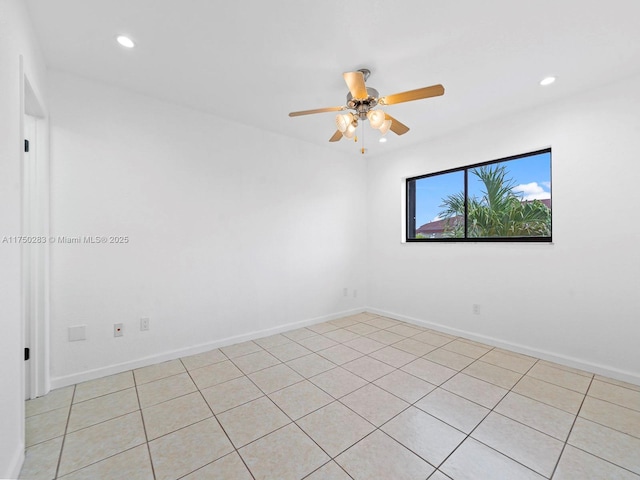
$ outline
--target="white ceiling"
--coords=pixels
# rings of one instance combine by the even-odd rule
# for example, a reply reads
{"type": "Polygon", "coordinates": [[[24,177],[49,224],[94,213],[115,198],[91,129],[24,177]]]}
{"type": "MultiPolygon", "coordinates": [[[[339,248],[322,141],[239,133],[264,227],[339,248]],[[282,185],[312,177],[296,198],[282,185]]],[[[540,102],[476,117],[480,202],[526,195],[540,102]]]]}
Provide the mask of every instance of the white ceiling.
{"type": "Polygon", "coordinates": [[[564,96],[640,72],[640,1],[636,0],[276,0],[240,0],[224,2],[217,0],[26,0],[48,66],[251,125],[325,146],[330,149],[358,154],[359,146],[345,139],[332,145],[327,142],[335,130],[334,112],[290,119],[287,112],[344,104],[347,91],[341,73],[366,67],[373,71],[367,84],[385,95],[439,83],[445,85],[445,96],[385,107],[387,111],[412,129],[401,138],[389,132],[387,144],[377,143],[378,133],[367,126],[364,139],[370,155],[402,148],[491,117],[553,101],[564,96]],[[127,51],[115,43],[115,35],[125,33],[136,41],[137,48],[127,51]],[[543,88],[537,83],[546,75],[557,75],[557,83],[543,88]]]}

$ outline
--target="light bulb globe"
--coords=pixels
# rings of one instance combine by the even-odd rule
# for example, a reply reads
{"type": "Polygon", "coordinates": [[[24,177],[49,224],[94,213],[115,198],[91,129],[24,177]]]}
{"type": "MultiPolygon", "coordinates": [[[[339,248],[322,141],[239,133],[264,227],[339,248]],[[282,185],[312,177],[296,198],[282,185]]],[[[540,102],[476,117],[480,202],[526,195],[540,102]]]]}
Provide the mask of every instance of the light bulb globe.
{"type": "Polygon", "coordinates": [[[338,114],[336,117],[336,125],[339,131],[343,133],[347,130],[348,126],[352,124],[354,119],[352,113],[347,113],[345,114],[338,114]]]}
{"type": "Polygon", "coordinates": [[[352,123],[348,125],[348,126],[344,132],[342,132],[345,137],[350,139],[354,137],[356,130],[356,126],[352,123]]]}
{"type": "Polygon", "coordinates": [[[379,128],[378,127],[379,130],[383,136],[388,132],[392,123],[392,120],[385,120],[379,128]]]}

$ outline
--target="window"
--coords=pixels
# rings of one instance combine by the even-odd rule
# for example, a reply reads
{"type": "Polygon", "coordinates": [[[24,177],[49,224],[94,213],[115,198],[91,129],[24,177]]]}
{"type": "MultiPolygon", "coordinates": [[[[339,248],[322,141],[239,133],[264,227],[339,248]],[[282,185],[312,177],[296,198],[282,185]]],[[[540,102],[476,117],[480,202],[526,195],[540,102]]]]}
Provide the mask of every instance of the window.
{"type": "Polygon", "coordinates": [[[407,241],[420,241],[495,242],[505,241],[550,242],[552,238],[551,231],[551,148],[534,152],[407,179],[406,184],[407,212],[407,241]]]}

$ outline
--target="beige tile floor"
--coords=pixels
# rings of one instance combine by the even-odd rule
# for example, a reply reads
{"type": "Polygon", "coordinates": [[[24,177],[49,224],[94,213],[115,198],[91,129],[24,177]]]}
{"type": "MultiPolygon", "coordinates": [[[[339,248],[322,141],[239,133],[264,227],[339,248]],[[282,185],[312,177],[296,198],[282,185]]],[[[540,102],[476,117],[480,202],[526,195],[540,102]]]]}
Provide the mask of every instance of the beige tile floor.
{"type": "Polygon", "coordinates": [[[364,313],[56,390],[26,404],[26,459],[20,479],[124,479],[128,480],[275,479],[344,480],[463,479],[640,479],[640,387],[632,385],[371,314],[364,313]]]}

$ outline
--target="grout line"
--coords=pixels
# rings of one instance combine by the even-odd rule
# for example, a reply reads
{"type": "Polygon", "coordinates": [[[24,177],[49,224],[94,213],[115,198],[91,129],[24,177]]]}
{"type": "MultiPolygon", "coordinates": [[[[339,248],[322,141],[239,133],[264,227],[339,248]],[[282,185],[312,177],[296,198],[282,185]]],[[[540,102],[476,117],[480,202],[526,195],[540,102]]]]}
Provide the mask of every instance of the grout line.
{"type": "Polygon", "coordinates": [[[136,396],[137,400],[144,433],[146,442],[147,451],[149,456],[149,460],[154,480],[156,480],[156,476],[154,464],[153,459],[150,448],[148,435],[146,425],[142,411],[142,407],[138,390],[138,385],[135,386],[136,396]]]}
{"type": "MultiPolygon", "coordinates": [[[[430,392],[421,397],[415,402],[411,403],[412,402],[408,402],[404,399],[399,397],[392,392],[389,391],[375,384],[374,382],[380,378],[384,377],[386,375],[384,375],[373,381],[370,381],[353,372],[352,372],[345,368],[345,370],[346,370],[362,379],[366,382],[368,382],[366,384],[351,392],[345,395],[344,395],[339,399],[335,399],[338,401],[344,406],[359,416],[360,416],[370,423],[375,429],[374,431],[379,429],[384,425],[389,422],[402,413],[408,409],[423,398],[427,396],[430,392]],[[363,417],[355,411],[351,409],[348,405],[344,404],[341,400],[342,399],[358,390],[359,390],[367,386],[368,385],[373,385],[392,395],[402,401],[408,404],[408,406],[404,408],[389,419],[386,421],[381,425],[379,427],[372,423],[367,419],[363,417]]],[[[430,385],[435,385],[423,379],[403,370],[401,370],[401,371],[418,379],[430,385]]],[[[441,385],[437,385],[434,387],[438,388],[447,381],[455,376],[459,373],[460,373],[460,370],[456,370],[455,374],[451,377],[440,384],[441,385]]],[[[454,338],[440,347],[436,347],[433,351],[434,351],[456,340],[458,338],[454,338]]],[[[359,358],[351,361],[354,361],[360,359],[366,356],[367,357],[375,359],[373,360],[378,360],[373,357],[369,357],[369,354],[364,354],[360,357],[357,357],[359,358]]],[[[395,369],[391,372],[388,373],[390,374],[397,370],[400,370],[401,367],[396,367],[392,365],[389,365],[395,369]]],[[[417,358],[406,364],[411,363],[417,359],[420,358],[424,358],[424,355],[422,356],[416,356],[417,358]]],[[[338,366],[344,368],[345,363],[346,364],[351,362],[346,362],[343,364],[338,366]]],[[[402,340],[397,341],[399,342],[394,342],[397,343],[411,337],[406,337],[402,340]]],[[[414,335],[418,335],[420,334],[425,332],[423,331],[422,331],[414,335]]],[[[364,338],[367,336],[363,335],[360,335],[360,338],[364,338]]],[[[450,368],[451,370],[455,370],[456,369],[451,369],[452,368],[443,365],[443,367],[450,368]]],[[[436,418],[438,417],[433,417],[440,421],[442,421],[443,420],[436,418]]],[[[433,416],[427,412],[423,412],[431,416],[433,416]]],[[[404,444],[400,444],[404,447],[408,449],[404,444]]],[[[346,451],[347,449],[352,447],[354,445],[351,445],[351,446],[344,450],[346,451]]],[[[380,349],[384,348],[391,345],[387,345],[385,346],[380,349]]],[[[415,356],[415,355],[410,353],[411,352],[405,352],[410,354],[415,356]]],[[[451,392],[449,393],[459,396],[455,394],[455,393],[451,392]]],[[[388,327],[391,328],[397,325],[392,325],[394,326],[388,327]]],[[[429,353],[424,354],[427,355],[432,352],[427,352],[429,353]]],[[[454,429],[456,427],[450,426],[454,429]]],[[[485,352],[484,356],[488,352],[485,352]]],[[[493,350],[494,349],[490,349],[489,351],[493,350]]],[[[421,341],[420,341],[422,343],[426,343],[421,341]]],[[[383,430],[382,432],[386,434],[383,430]]],[[[419,456],[418,454],[418,457],[423,458],[419,456]]],[[[371,352],[369,353],[373,353],[375,352],[371,352]]],[[[454,352],[452,353],[456,353],[458,352],[454,352]]],[[[471,400],[465,399],[469,401],[471,400]]],[[[483,408],[487,408],[485,407],[483,406],[483,408]]],[[[398,440],[393,439],[396,441],[398,440]]],[[[478,359],[474,360],[475,361],[478,359]]],[[[436,363],[438,362],[433,362],[436,363]]],[[[465,397],[460,397],[463,398],[465,397]]],[[[475,403],[477,402],[472,402],[475,403]]],[[[447,422],[442,422],[445,423],[447,422]]]]}
{"type": "MultiPolygon", "coordinates": [[[[196,387],[198,392],[210,411],[213,417],[216,421],[233,449],[231,453],[235,452],[241,460],[245,466],[245,467],[253,479],[255,480],[255,477],[249,468],[244,459],[240,454],[236,446],[231,439],[228,433],[206,400],[200,389],[191,376],[190,372],[187,371],[192,381],[196,387]]],[[[209,463],[213,463],[227,455],[225,455],[209,463]]],[[[202,468],[209,464],[207,464],[199,468],[202,468]]]]}
{"type": "Polygon", "coordinates": [[[63,479],[71,475],[79,472],[102,462],[108,460],[117,456],[135,449],[144,445],[146,442],[133,446],[121,451],[114,453],[85,465],[65,474],[65,475],[59,478],[63,479]]]}
{"type": "MultiPolygon", "coordinates": [[[[142,383],[135,382],[134,386],[136,387],[140,387],[154,383],[158,381],[160,381],[174,377],[181,375],[185,373],[186,373],[186,368],[185,371],[180,372],[161,377],[157,378],[153,380],[142,383]]],[[[83,403],[84,401],[83,402],[79,402],[79,403],[83,403]]],[[[110,393],[114,393],[116,392],[112,392],[110,393]]],[[[94,398],[98,398],[100,397],[96,397],[94,398]]],[[[126,387],[129,388],[131,387],[126,387]]],[[[84,400],[87,401],[89,400],[84,400]]]]}
{"type": "Polygon", "coordinates": [[[626,382],[614,379],[597,374],[594,374],[594,381],[597,381],[602,383],[606,383],[607,385],[627,390],[636,393],[640,393],[640,385],[636,385],[626,382]],[[621,385],[620,383],[623,383],[630,386],[621,385]],[[596,379],[595,377],[600,377],[596,379]],[[613,383],[617,381],[618,383],[613,383]]]}
{"type": "Polygon", "coordinates": [[[333,458],[330,458],[330,460],[326,462],[319,467],[314,470],[303,477],[302,478],[301,480],[304,480],[309,478],[323,468],[328,465],[332,463],[335,463],[337,467],[345,473],[349,478],[353,480],[353,477],[347,472],[343,469],[341,465],[336,462],[333,458]]]}
{"type": "MultiPolygon", "coordinates": [[[[306,478],[330,463],[334,462],[350,477],[352,476],[339,464],[334,459],[341,455],[378,430],[382,433],[408,450],[430,465],[433,465],[401,442],[382,430],[382,427],[392,421],[404,412],[413,407],[417,408],[418,410],[459,431],[457,428],[432,414],[423,410],[415,405],[428,396],[439,388],[448,393],[461,398],[467,401],[481,406],[486,409],[487,407],[454,392],[450,392],[442,386],[453,378],[462,373],[469,376],[469,374],[464,371],[477,362],[484,362],[482,359],[491,352],[498,351],[503,352],[507,355],[513,353],[506,350],[492,347],[477,358],[468,356],[468,355],[444,348],[448,345],[458,340],[464,342],[468,340],[463,337],[453,337],[447,342],[439,346],[434,346],[421,340],[415,340],[414,337],[426,332],[438,334],[437,331],[430,329],[420,329],[419,332],[409,336],[401,335],[403,338],[392,343],[388,344],[384,342],[378,342],[383,345],[377,349],[365,354],[354,348],[345,344],[355,340],[366,339],[378,341],[367,336],[375,333],[389,331],[394,334],[395,332],[389,330],[401,325],[406,325],[410,327],[413,325],[406,322],[394,321],[395,323],[385,328],[380,328],[366,322],[385,317],[375,315],[371,316],[365,320],[359,320],[352,324],[345,326],[340,326],[331,324],[337,328],[321,333],[302,326],[313,334],[304,338],[294,339],[285,335],[286,332],[278,334],[287,339],[286,343],[269,347],[264,347],[255,341],[251,340],[247,341],[256,345],[260,350],[236,356],[232,358],[225,354],[219,347],[211,350],[218,350],[227,360],[217,361],[197,368],[201,368],[227,361],[236,368],[240,369],[241,376],[231,379],[225,381],[205,388],[209,388],[236,380],[243,377],[247,378],[263,395],[258,398],[266,397],[290,422],[270,432],[255,439],[243,446],[238,448],[234,444],[215,413],[213,412],[212,408],[205,399],[201,389],[194,381],[190,370],[186,368],[185,364],[180,357],[179,360],[186,371],[164,377],[162,377],[140,385],[146,385],[158,381],[164,380],[185,373],[189,376],[197,391],[205,402],[212,415],[216,420],[233,448],[233,451],[195,470],[197,471],[204,467],[221,459],[234,452],[238,455],[252,477],[255,478],[245,461],[239,453],[239,449],[251,444],[275,432],[293,424],[299,429],[319,448],[324,451],[317,442],[298,425],[297,421],[310,415],[336,402],[343,406],[373,426],[373,430],[369,433],[344,449],[336,455],[332,456],[326,452],[330,459],[319,467],[305,476],[306,478]],[[376,381],[399,370],[400,371],[433,386],[434,384],[417,376],[403,370],[405,366],[415,361],[420,358],[432,362],[438,365],[456,371],[453,375],[438,385],[425,395],[423,395],[414,402],[410,402],[400,397],[388,390],[375,384],[376,381]],[[403,408],[379,426],[377,426],[341,401],[346,397],[370,385],[372,385],[397,398],[408,405],[403,408]],[[265,352],[276,359],[279,363],[262,368],[250,373],[252,374],[257,373],[266,369],[280,365],[285,365],[301,377],[302,379],[278,389],[273,392],[267,393],[254,382],[243,370],[239,368],[234,360],[240,358],[261,352],[265,352]],[[326,393],[333,399],[328,403],[308,412],[297,420],[293,420],[270,396],[272,394],[301,383],[307,381],[317,388],[326,393]],[[334,362],[324,356],[319,352],[338,346],[344,346],[353,350],[361,355],[355,359],[336,365],[328,370],[323,371],[308,377],[302,374],[286,363],[315,354],[333,364],[334,362]],[[366,383],[360,387],[338,398],[335,397],[321,387],[315,384],[311,379],[315,377],[331,371],[337,369],[338,367],[342,368],[346,371],[358,377],[363,379],[366,383]],[[371,381],[343,367],[352,362],[364,359],[364,358],[371,359],[378,361],[393,368],[392,371],[371,381]],[[473,361],[461,369],[453,368],[449,366],[425,357],[438,350],[441,350],[464,356],[473,361]],[[387,363],[370,355],[388,347],[394,348],[417,358],[415,358],[399,367],[387,363]],[[281,360],[268,350],[273,349],[278,347],[287,345],[292,343],[299,345],[310,350],[308,354],[285,361],[281,360]],[[400,342],[410,339],[435,348],[434,349],[422,355],[416,355],[393,346],[400,342]],[[316,351],[310,349],[299,342],[317,335],[331,340],[337,344],[316,351]],[[326,335],[339,330],[343,330],[351,332],[358,336],[345,341],[338,341],[326,335]],[[358,325],[365,325],[377,329],[372,332],[365,334],[354,332],[348,328],[358,325]]],[[[585,393],[580,392],[567,387],[528,375],[537,364],[544,365],[562,372],[574,375],[579,375],[586,378],[587,376],[583,375],[561,368],[556,368],[553,364],[545,363],[539,363],[543,360],[533,357],[523,356],[535,360],[525,373],[518,372],[502,366],[489,362],[485,362],[496,368],[501,368],[511,372],[517,373],[521,377],[510,388],[506,388],[502,385],[498,385],[490,381],[470,375],[474,379],[485,382],[490,385],[498,387],[507,391],[483,417],[469,432],[465,437],[444,459],[440,464],[435,467],[437,469],[430,475],[433,475],[440,470],[440,468],[457,450],[463,444],[471,438],[490,449],[511,460],[533,472],[539,473],[532,468],[525,465],[519,461],[481,441],[472,437],[473,433],[482,425],[489,415],[493,413],[500,415],[514,422],[529,428],[535,431],[545,435],[555,440],[563,443],[560,453],[557,459],[550,478],[553,478],[563,455],[574,427],[585,402],[588,393],[595,379],[595,375],[591,374],[590,381],[585,393]],[[511,391],[515,394],[520,395],[531,400],[569,414],[574,415],[573,421],[565,440],[563,441],[543,431],[537,429],[512,418],[507,415],[502,415],[495,410],[502,402],[511,391]],[[582,395],[582,399],[580,405],[576,414],[567,411],[534,398],[532,398],[525,394],[516,392],[513,389],[527,377],[555,387],[564,389],[570,392],[582,395]]],[[[58,476],[67,435],[69,434],[68,430],[76,393],[77,383],[73,391],[66,423],[56,467],[55,478],[59,477],[58,476]]],[[[146,427],[142,413],[142,407],[140,402],[140,398],[138,390],[139,385],[137,384],[133,370],[130,370],[134,380],[134,386],[136,389],[136,394],[139,410],[142,420],[146,443],[154,479],[156,476],[153,464],[146,427]]],[[[132,387],[127,387],[122,389],[96,396],[78,403],[79,404],[125,390],[132,387]]],[[[597,455],[575,447],[576,448],[619,468],[628,470],[623,467],[600,457],[597,455]]],[[[196,392],[195,391],[179,395],[154,405],[153,406],[161,404],[196,392]]],[[[598,399],[604,402],[635,412],[635,410],[607,400],[598,399]]],[[[230,408],[220,413],[224,413],[235,408],[245,405],[258,399],[253,399],[230,408]]],[[[160,438],[205,420],[200,420],[189,425],[184,426],[178,429],[161,436],[160,438]]],[[[612,383],[611,385],[631,391],[637,391],[612,383]]],[[[606,425],[602,426],[624,434],[625,432],[613,428],[606,425]]],[[[128,413],[111,418],[105,421],[111,420],[134,412],[128,412],[128,413]]],[[[84,428],[89,428],[104,422],[99,422],[98,424],[90,425],[84,428]]],[[[521,354],[513,354],[514,358],[518,358],[521,354]]],[[[109,458],[124,452],[119,452],[106,458],[109,458]]],[[[106,459],[105,458],[93,463],[92,465],[106,459]]],[[[637,438],[633,435],[625,434],[633,438],[637,438]]],[[[601,425],[598,421],[593,423],[601,425]]],[[[606,380],[600,380],[607,384],[606,380]]],[[[131,448],[136,448],[140,445],[138,445],[131,448]]],[[[89,467],[86,465],[81,468],[89,467]]],[[[473,343],[468,344],[473,346],[473,343]]],[[[233,346],[223,347],[228,348],[233,346]]],[[[451,337],[449,334],[447,337],[451,337]]],[[[474,342],[469,340],[468,342],[474,342]]]]}
{"type": "Polygon", "coordinates": [[[582,452],[587,455],[595,458],[610,465],[625,471],[627,472],[634,478],[638,476],[638,473],[629,469],[604,458],[598,455],[571,444],[566,444],[573,448],[582,452]]]}
{"type": "MultiPolygon", "coordinates": [[[[586,399],[586,392],[579,407],[568,433],[563,445],[560,453],[551,474],[550,479],[554,476],[563,454],[565,450],[574,427],[576,423],[583,405],[586,399]]],[[[593,381],[593,376],[586,391],[588,391],[593,381]]]]}
{"type": "MultiPolygon", "coordinates": [[[[640,414],[640,402],[638,403],[639,407],[636,409],[628,406],[622,405],[611,400],[595,396],[593,394],[589,394],[589,390],[587,390],[586,396],[598,401],[612,405],[616,407],[631,411],[637,414],[640,414]]],[[[633,389],[629,391],[634,392],[633,389]]],[[[640,398],[640,392],[638,392],[639,396],[640,398]]],[[[640,436],[636,437],[640,438],[640,436]]],[[[636,435],[631,435],[634,436],[636,435]]]]}
{"type": "MultiPolygon", "coordinates": [[[[141,444],[135,445],[124,450],[120,451],[99,459],[76,469],[72,471],[65,474],[65,476],[77,472],[111,458],[139,447],[143,445],[142,442],[141,444]]],[[[134,410],[134,411],[119,415],[103,421],[83,428],[72,432],[65,432],[64,437],[65,441],[68,434],[73,434],[104,423],[108,422],[108,421],[123,417],[132,413],[134,413],[141,410],[134,410]]],[[[141,419],[144,429],[144,421],[141,413],[141,419]]],[[[56,475],[58,474],[59,464],[56,470],[56,475]]],[[[152,468],[153,472],[153,466],[151,462],[151,456],[149,455],[152,468]]],[[[145,440],[146,438],[146,430],[145,432],[145,440]]],[[[147,444],[146,440],[144,443],[147,444]]],[[[61,454],[60,459],[61,461],[61,454]]]]}
{"type": "MultiPolygon", "coordinates": [[[[572,415],[577,415],[577,414],[546,402],[532,397],[526,393],[522,392],[512,392],[543,404],[557,409],[572,415]]],[[[586,395],[587,397],[586,393],[583,393],[572,390],[538,379],[534,377],[528,376],[527,378],[539,381],[546,384],[557,388],[561,388],[575,394],[583,396],[583,402],[586,395]]],[[[518,385],[527,375],[523,375],[523,377],[518,381],[514,387],[518,385]]],[[[513,388],[508,391],[513,391],[513,388]]]]}
{"type": "MultiPolygon", "coordinates": [[[[290,420],[290,422],[266,434],[261,436],[242,446],[241,448],[243,448],[250,444],[255,442],[266,436],[287,426],[292,424],[292,423],[306,434],[295,422],[295,421],[268,396],[271,394],[268,394],[247,375],[245,375],[246,378],[252,383],[253,383],[256,388],[262,392],[264,397],[265,397],[284,415],[290,420]]],[[[297,384],[301,383],[306,380],[307,382],[308,380],[304,377],[303,376],[303,380],[296,382],[283,388],[270,393],[274,393],[276,392],[297,384]]],[[[313,442],[317,444],[315,440],[311,439],[313,442]]],[[[244,405],[251,402],[245,402],[243,405],[244,405]]],[[[231,409],[236,408],[235,406],[231,409]]],[[[321,448],[319,445],[317,446],[321,448]]],[[[242,458],[241,454],[240,457],[242,458]]],[[[228,411],[232,409],[227,410],[228,411]]],[[[248,465],[247,468],[249,468],[248,465]]],[[[244,463],[244,458],[243,461],[244,463]]]]}
{"type": "Polygon", "coordinates": [[[88,425],[73,431],[65,431],[65,435],[78,433],[93,427],[95,427],[116,419],[129,415],[136,412],[141,410],[135,410],[120,414],[119,414],[99,422],[88,425]]]}
{"type": "MultiPolygon", "coordinates": [[[[289,385],[280,389],[270,393],[270,394],[265,393],[265,396],[290,420],[291,420],[291,423],[289,423],[258,438],[252,441],[247,444],[248,445],[257,441],[276,431],[277,431],[287,426],[292,424],[292,423],[299,429],[319,448],[330,458],[330,461],[335,459],[336,457],[344,452],[363,439],[367,436],[379,429],[376,425],[372,423],[367,419],[363,417],[359,414],[343,403],[338,399],[336,399],[328,392],[324,392],[327,393],[333,400],[333,401],[326,405],[324,405],[315,410],[311,412],[309,412],[302,417],[300,418],[303,418],[335,402],[339,403],[369,423],[374,427],[374,430],[361,439],[357,440],[354,444],[350,445],[334,457],[323,449],[309,434],[296,423],[296,420],[294,420],[283,410],[269,397],[269,395],[282,390],[289,387],[304,382],[302,381],[307,381],[318,388],[322,389],[323,388],[319,387],[309,380],[309,378],[301,375],[300,376],[304,379],[291,385],[289,385]]],[[[264,393],[264,389],[263,391],[248,375],[245,375],[256,387],[264,393]]],[[[353,391],[355,392],[356,391],[367,386],[368,385],[373,383],[365,379],[364,379],[367,383],[361,387],[353,391]]],[[[409,405],[404,409],[402,411],[406,410],[411,405],[409,405]]],[[[357,358],[363,358],[361,357],[366,356],[364,354],[357,358]]],[[[349,395],[354,392],[347,393],[345,396],[349,395]]],[[[334,368],[336,368],[341,365],[338,365],[334,368]]],[[[316,354],[318,353],[316,352],[312,352],[316,354]]],[[[243,448],[246,446],[244,444],[243,448]]],[[[331,348],[333,347],[329,347],[327,348],[331,348]]],[[[344,395],[343,397],[340,398],[344,398],[344,395]]],[[[400,411],[398,414],[401,413],[400,411]]],[[[341,345],[340,342],[339,345],[341,345]]],[[[348,363],[350,362],[345,362],[348,363]]],[[[325,372],[320,372],[323,373],[325,372]]],[[[352,373],[354,372],[349,372],[352,373]]]]}
{"type": "Polygon", "coordinates": [[[491,413],[493,413],[495,408],[509,392],[507,392],[502,398],[483,418],[466,436],[444,459],[440,464],[436,466],[436,470],[440,470],[440,469],[446,462],[461,446],[471,438],[473,440],[481,444],[514,462],[535,473],[539,475],[543,475],[530,467],[513,458],[505,453],[500,451],[485,443],[473,437],[472,436],[473,432],[482,424],[491,413]]]}
{"type": "MultiPolygon", "coordinates": [[[[484,416],[469,432],[464,439],[459,443],[457,447],[452,450],[439,465],[436,466],[436,470],[439,470],[446,462],[458,449],[462,445],[470,438],[481,443],[491,449],[517,463],[532,471],[533,470],[517,461],[513,459],[504,453],[497,450],[488,445],[485,444],[476,439],[471,436],[473,433],[486,419],[495,409],[510,392],[512,391],[513,387],[502,396],[502,397],[484,416]]],[[[533,365],[526,371],[528,372],[533,366],[533,365]]],[[[470,401],[472,401],[461,396],[460,397],[470,401]]],[[[526,373],[522,375],[522,379],[526,374],[526,373]]],[[[487,408],[486,406],[482,405],[480,406],[487,408]]],[[[485,355],[489,353],[490,352],[486,352],[485,355]]],[[[456,393],[450,392],[449,393],[455,394],[456,393]]],[[[445,388],[444,390],[448,392],[445,388]]],[[[479,361],[480,359],[475,360],[479,361]]],[[[513,386],[517,385],[517,383],[513,386]]],[[[478,402],[472,402],[477,403],[478,402]]]]}
{"type": "MultiPolygon", "coordinates": [[[[72,403],[72,405],[77,405],[93,400],[125,390],[136,386],[135,378],[133,374],[133,370],[128,370],[123,372],[122,372],[97,379],[88,381],[89,382],[111,377],[125,374],[131,372],[131,376],[132,384],[121,388],[119,386],[116,390],[108,391],[80,401],[72,403]]],[[[78,384],[73,384],[74,388],[82,384],[88,382],[82,382],[78,384]]],[[[75,390],[74,392],[74,399],[75,397],[75,390]]]]}
{"type": "MultiPolygon", "coordinates": [[[[576,414],[567,411],[533,398],[521,393],[513,392],[518,395],[521,395],[532,400],[556,409],[574,416],[573,422],[571,427],[564,441],[557,438],[543,431],[537,429],[512,418],[508,416],[495,412],[496,414],[504,416],[515,422],[525,426],[545,435],[563,444],[563,446],[553,469],[552,474],[549,478],[552,478],[558,466],[568,442],[570,436],[574,426],[578,418],[580,412],[585,401],[590,387],[592,382],[594,381],[595,375],[592,375],[589,386],[584,393],[578,392],[559,385],[554,384],[534,377],[529,377],[557,387],[563,388],[566,390],[583,395],[581,403],[576,414]]],[[[505,453],[498,450],[471,436],[475,440],[490,448],[504,456],[511,459],[516,462],[519,463],[529,469],[535,471],[529,467],[514,459],[505,454],[505,453]]],[[[625,468],[600,457],[590,452],[585,452],[595,457],[607,462],[620,468],[625,468]]],[[[534,366],[541,360],[539,359],[534,359],[536,360],[533,365],[529,368],[525,374],[523,374],[521,380],[525,377],[534,366]]],[[[473,432],[483,422],[481,421],[469,434],[467,438],[470,437],[473,432]]],[[[512,393],[513,389],[518,382],[517,382],[509,391],[503,398],[504,399],[508,393],[512,393]]],[[[502,400],[496,404],[496,408],[500,404],[502,400]]],[[[494,412],[495,407],[489,412],[490,413],[494,412]]],[[[612,428],[605,425],[602,425],[609,428],[612,428]]],[[[567,373],[573,373],[572,371],[567,373]]],[[[620,431],[616,429],[612,430],[620,431]]],[[[460,445],[465,442],[463,441],[460,445]]]]}
{"type": "Polygon", "coordinates": [[[73,403],[76,391],[76,385],[74,385],[71,401],[69,405],[69,410],[68,415],[62,442],[54,476],[54,480],[58,478],[59,472],[60,467],[66,439],[68,426],[70,420],[73,403]]]}
{"type": "Polygon", "coordinates": [[[567,366],[553,362],[548,360],[538,359],[541,366],[553,369],[554,370],[560,371],[566,374],[573,375],[585,378],[589,378],[594,376],[595,374],[590,372],[567,366]]]}
{"type": "MultiPolygon", "coordinates": [[[[195,473],[200,471],[209,466],[229,456],[234,454],[238,454],[237,450],[234,447],[234,450],[230,452],[223,455],[215,460],[205,464],[190,472],[180,476],[175,479],[180,480],[185,478],[195,473]]],[[[247,469],[253,480],[255,480],[255,478],[251,472],[247,469]]],[[[245,466],[246,467],[244,461],[240,455],[238,455],[245,466]]]]}

